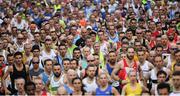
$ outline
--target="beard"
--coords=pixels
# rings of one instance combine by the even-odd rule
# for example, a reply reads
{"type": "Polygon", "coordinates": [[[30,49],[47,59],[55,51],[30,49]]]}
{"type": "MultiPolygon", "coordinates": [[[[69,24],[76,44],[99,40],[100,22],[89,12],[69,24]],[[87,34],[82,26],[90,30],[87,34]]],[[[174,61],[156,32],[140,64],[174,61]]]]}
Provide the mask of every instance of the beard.
{"type": "Polygon", "coordinates": [[[139,59],[139,62],[142,63],[143,63],[144,59],[139,59]]]}
{"type": "Polygon", "coordinates": [[[127,55],[127,57],[129,60],[133,60],[134,56],[131,56],[127,55]]]}
{"type": "Polygon", "coordinates": [[[115,59],[111,59],[109,62],[113,64],[117,61],[115,59]]]}
{"type": "Polygon", "coordinates": [[[59,73],[54,73],[55,78],[56,77],[60,77],[61,74],[59,73]]]}
{"type": "Polygon", "coordinates": [[[169,37],[169,41],[171,41],[171,43],[174,39],[174,37],[169,37]]]}

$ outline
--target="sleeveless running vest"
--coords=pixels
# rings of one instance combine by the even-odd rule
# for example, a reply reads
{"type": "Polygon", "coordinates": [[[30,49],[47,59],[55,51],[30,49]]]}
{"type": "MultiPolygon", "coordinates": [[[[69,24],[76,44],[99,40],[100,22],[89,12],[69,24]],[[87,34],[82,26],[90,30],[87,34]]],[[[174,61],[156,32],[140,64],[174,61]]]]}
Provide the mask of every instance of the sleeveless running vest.
{"type": "MultiPolygon", "coordinates": [[[[123,59],[123,63],[124,65],[123,69],[118,72],[118,77],[122,80],[126,80],[127,76],[128,69],[129,67],[125,59],[123,59]]],[[[138,67],[137,69],[137,63],[134,59],[133,70],[134,68],[137,72],[138,67]]]]}
{"type": "Polygon", "coordinates": [[[101,96],[106,96],[113,95],[112,92],[112,86],[110,84],[105,91],[102,91],[99,86],[96,90],[96,96],[103,95],[101,96]]]}
{"type": "Polygon", "coordinates": [[[113,67],[112,69],[108,63],[106,65],[107,70],[109,74],[110,76],[113,70],[113,67]]]}
{"type": "Polygon", "coordinates": [[[127,96],[133,96],[140,95],[142,91],[141,85],[138,83],[136,83],[136,89],[132,89],[130,85],[130,83],[128,83],[126,87],[126,91],[125,92],[127,96]]]}
{"type": "Polygon", "coordinates": [[[26,68],[24,64],[23,65],[23,69],[20,71],[19,72],[15,66],[14,64],[13,67],[13,72],[10,73],[11,82],[13,90],[14,88],[15,90],[15,79],[20,78],[24,78],[25,82],[27,79],[26,68]]]}

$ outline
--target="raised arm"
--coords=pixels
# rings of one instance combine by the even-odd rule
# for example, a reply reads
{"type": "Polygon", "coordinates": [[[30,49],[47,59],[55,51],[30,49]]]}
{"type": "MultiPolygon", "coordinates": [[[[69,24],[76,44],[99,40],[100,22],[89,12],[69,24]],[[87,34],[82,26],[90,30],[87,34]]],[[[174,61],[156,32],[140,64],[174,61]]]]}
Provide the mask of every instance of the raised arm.
{"type": "Polygon", "coordinates": [[[118,76],[116,75],[118,72],[122,67],[120,66],[122,66],[121,63],[122,65],[121,61],[117,63],[114,68],[111,74],[112,79],[116,80],[116,81],[120,80],[118,76]]]}
{"type": "Polygon", "coordinates": [[[10,73],[11,71],[12,73],[13,67],[11,66],[9,66],[7,71],[5,73],[2,79],[3,86],[5,90],[5,94],[7,95],[11,93],[7,88],[6,85],[6,79],[10,73]]]}

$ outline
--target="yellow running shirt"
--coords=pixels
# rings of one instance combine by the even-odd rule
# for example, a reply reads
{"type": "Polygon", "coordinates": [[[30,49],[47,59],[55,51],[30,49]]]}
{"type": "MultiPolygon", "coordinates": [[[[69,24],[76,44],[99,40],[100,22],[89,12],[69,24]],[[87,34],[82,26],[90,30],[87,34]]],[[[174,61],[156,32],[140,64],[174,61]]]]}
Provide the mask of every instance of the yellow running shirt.
{"type": "Polygon", "coordinates": [[[126,87],[126,88],[125,92],[127,96],[133,96],[140,95],[142,91],[141,85],[138,83],[136,83],[136,87],[137,88],[133,89],[131,87],[129,82],[126,87]]]}

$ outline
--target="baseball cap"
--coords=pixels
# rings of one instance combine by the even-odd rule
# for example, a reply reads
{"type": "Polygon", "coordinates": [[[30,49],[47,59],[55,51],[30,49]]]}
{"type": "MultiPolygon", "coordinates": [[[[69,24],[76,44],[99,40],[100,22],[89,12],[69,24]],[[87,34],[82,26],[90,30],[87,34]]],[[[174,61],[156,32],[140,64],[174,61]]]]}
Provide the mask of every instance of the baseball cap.
{"type": "Polygon", "coordinates": [[[52,40],[52,37],[48,35],[47,37],[46,35],[45,41],[48,40],[52,40]]]}
{"type": "Polygon", "coordinates": [[[92,26],[89,25],[85,28],[88,29],[92,30],[92,26]]]}

